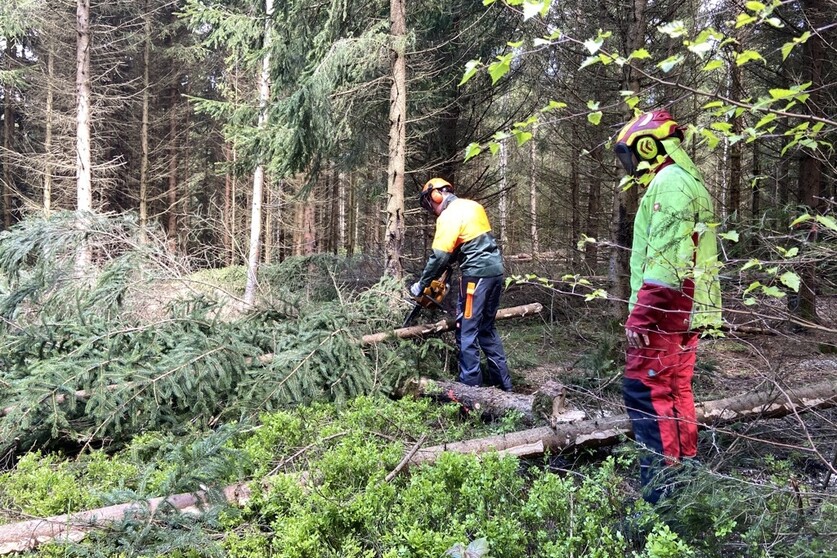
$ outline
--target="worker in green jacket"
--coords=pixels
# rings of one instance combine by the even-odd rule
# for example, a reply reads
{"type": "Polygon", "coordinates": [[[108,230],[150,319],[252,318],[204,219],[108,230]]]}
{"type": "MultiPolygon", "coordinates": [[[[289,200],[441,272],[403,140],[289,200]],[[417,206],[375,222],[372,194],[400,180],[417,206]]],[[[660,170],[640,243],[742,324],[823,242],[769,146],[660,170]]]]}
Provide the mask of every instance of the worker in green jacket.
{"type": "Polygon", "coordinates": [[[617,137],[615,151],[627,173],[647,185],[635,219],[631,260],[631,293],[628,319],[625,325],[627,343],[623,395],[636,441],[645,449],[640,461],[640,475],[644,499],[655,504],[665,492],[665,486],[655,480],[663,464],[672,466],[696,457],[697,449],[697,424],[692,385],[699,331],[721,325],[721,301],[718,274],[719,267],[712,199],[704,185],[699,171],[682,146],[683,132],[665,109],[639,115],[624,126],[617,137]]]}

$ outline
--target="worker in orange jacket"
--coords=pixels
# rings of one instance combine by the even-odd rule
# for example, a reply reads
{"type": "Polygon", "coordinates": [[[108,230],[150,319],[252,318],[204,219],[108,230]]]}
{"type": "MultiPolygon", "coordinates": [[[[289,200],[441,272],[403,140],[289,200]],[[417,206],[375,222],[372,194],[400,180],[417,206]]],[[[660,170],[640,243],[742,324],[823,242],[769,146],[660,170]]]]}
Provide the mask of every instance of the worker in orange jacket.
{"type": "Polygon", "coordinates": [[[495,327],[495,318],[503,285],[504,268],[501,254],[484,209],[479,203],[455,196],[453,186],[443,178],[432,178],[424,186],[420,195],[420,205],[437,217],[432,251],[420,279],[410,287],[411,296],[416,297],[456,259],[461,273],[458,299],[456,339],[459,350],[459,381],[472,386],[494,386],[511,392],[512,386],[502,341],[495,327]],[[484,376],[480,367],[480,349],[487,358],[484,376]]]}

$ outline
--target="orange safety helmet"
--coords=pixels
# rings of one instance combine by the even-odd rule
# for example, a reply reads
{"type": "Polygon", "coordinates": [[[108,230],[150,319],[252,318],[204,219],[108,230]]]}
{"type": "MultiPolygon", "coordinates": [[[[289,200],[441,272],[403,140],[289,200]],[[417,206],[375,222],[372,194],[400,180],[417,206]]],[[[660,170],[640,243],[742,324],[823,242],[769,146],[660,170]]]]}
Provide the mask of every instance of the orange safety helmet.
{"type": "Polygon", "coordinates": [[[630,176],[638,174],[638,166],[640,161],[652,162],[660,155],[667,153],[661,141],[671,137],[676,137],[682,141],[684,137],[683,132],[667,110],[663,109],[641,114],[630,121],[624,126],[617,136],[614,150],[620,162],[630,176]]]}
{"type": "Polygon", "coordinates": [[[442,193],[444,191],[453,192],[453,186],[447,181],[441,178],[436,177],[429,180],[425,183],[420,194],[420,203],[422,207],[428,211],[433,212],[433,204],[439,205],[444,200],[442,193]]]}

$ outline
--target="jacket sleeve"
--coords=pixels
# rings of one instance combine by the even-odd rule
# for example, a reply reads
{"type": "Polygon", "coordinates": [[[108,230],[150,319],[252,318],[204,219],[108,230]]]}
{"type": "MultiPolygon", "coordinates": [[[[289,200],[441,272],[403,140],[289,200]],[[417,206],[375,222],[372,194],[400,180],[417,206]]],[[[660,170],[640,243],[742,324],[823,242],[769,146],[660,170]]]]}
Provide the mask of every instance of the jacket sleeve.
{"type": "Polygon", "coordinates": [[[446,209],[437,219],[431,254],[419,280],[420,288],[423,289],[430,285],[431,281],[439,276],[442,272],[451,262],[455,251],[459,243],[459,222],[453,213],[446,209]]]}

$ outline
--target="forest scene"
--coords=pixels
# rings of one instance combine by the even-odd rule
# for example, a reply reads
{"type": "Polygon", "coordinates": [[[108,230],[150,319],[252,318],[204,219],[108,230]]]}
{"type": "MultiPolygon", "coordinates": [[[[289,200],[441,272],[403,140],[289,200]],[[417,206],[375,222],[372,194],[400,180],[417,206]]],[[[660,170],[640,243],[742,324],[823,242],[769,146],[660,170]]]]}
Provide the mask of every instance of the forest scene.
{"type": "MultiPolygon", "coordinates": [[[[1,0],[0,22],[0,556],[230,558],[804,557],[837,555],[837,0],[362,0],[1,0]],[[631,328],[637,303],[636,265],[643,220],[668,209],[642,200],[673,167],[682,168],[712,201],[683,233],[693,251],[680,258],[694,273],[675,287],[695,316],[698,246],[710,238],[718,320],[691,331],[696,452],[674,457],[648,447],[625,392],[635,348],[651,344],[631,328]],[[496,324],[512,386],[459,382],[472,293],[462,247],[440,251],[439,232],[453,199],[477,201],[490,223],[473,236],[503,261],[496,324]],[[449,252],[456,258],[448,292],[429,302],[421,278],[430,261],[449,252]],[[646,159],[631,132],[661,113],[665,123],[637,132],[655,152],[646,159]],[[661,497],[650,501],[647,490],[661,478],[661,497]]],[[[496,366],[482,337],[483,375],[496,366]]]]}

